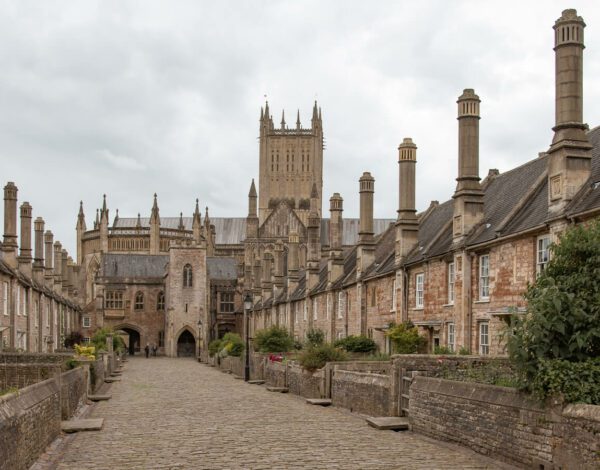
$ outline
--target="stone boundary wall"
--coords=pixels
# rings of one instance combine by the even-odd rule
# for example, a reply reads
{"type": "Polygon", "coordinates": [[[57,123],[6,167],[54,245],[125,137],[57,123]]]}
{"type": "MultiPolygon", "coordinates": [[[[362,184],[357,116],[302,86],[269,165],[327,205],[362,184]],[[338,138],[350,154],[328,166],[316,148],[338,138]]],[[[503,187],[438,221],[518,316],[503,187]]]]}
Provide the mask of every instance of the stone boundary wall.
{"type": "Polygon", "coordinates": [[[84,368],[77,368],[58,376],[29,386],[18,391],[0,397],[0,456],[0,470],[26,470],[33,464],[45,449],[60,433],[61,413],[65,411],[71,414],[75,411],[74,405],[85,400],[85,386],[86,380],[84,368]]]}
{"type": "Polygon", "coordinates": [[[451,441],[469,447],[479,453],[492,456],[512,464],[550,468],[600,468],[600,406],[570,405],[563,410],[558,406],[548,408],[514,389],[483,384],[453,381],[421,376],[416,376],[410,388],[409,415],[412,430],[440,440],[451,441]]]}
{"type": "Polygon", "coordinates": [[[73,352],[69,353],[35,353],[13,352],[0,352],[0,364],[36,364],[40,363],[53,364],[63,364],[68,359],[73,356],[73,352]]]}
{"type": "Polygon", "coordinates": [[[29,386],[60,374],[62,371],[62,366],[58,364],[46,363],[27,363],[23,364],[15,363],[10,363],[6,364],[0,364],[0,391],[15,387],[19,389],[29,386]]]}
{"type": "Polygon", "coordinates": [[[105,372],[105,364],[103,359],[101,357],[91,364],[90,371],[90,390],[94,392],[98,391],[102,387],[106,375],[105,372]]]}
{"type": "Polygon", "coordinates": [[[322,369],[311,373],[302,369],[297,363],[289,363],[287,369],[287,386],[291,393],[307,398],[321,398],[325,396],[324,389],[324,370],[322,369]]]}
{"type": "Polygon", "coordinates": [[[390,416],[390,411],[393,407],[390,392],[390,375],[336,369],[332,379],[332,385],[331,396],[333,405],[349,409],[350,411],[371,416],[390,416]]]}

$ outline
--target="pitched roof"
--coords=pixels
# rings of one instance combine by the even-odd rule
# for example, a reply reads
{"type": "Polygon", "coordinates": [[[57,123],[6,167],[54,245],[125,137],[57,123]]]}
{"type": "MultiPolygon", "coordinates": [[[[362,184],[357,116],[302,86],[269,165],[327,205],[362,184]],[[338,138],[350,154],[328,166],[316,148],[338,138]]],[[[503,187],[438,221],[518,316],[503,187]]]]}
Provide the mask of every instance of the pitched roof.
{"type": "Polygon", "coordinates": [[[103,277],[108,278],[123,278],[127,277],[152,278],[162,278],[166,273],[166,266],[169,259],[168,255],[125,254],[119,254],[109,253],[102,256],[101,272],[103,277]]]}
{"type": "Polygon", "coordinates": [[[569,215],[576,215],[594,209],[600,209],[600,126],[597,126],[587,134],[593,146],[592,153],[592,165],[590,178],[584,187],[578,198],[573,201],[567,211],[569,215]]]}
{"type": "Polygon", "coordinates": [[[235,258],[207,257],[206,261],[207,265],[207,272],[209,279],[230,280],[237,280],[237,262],[235,258]]]}

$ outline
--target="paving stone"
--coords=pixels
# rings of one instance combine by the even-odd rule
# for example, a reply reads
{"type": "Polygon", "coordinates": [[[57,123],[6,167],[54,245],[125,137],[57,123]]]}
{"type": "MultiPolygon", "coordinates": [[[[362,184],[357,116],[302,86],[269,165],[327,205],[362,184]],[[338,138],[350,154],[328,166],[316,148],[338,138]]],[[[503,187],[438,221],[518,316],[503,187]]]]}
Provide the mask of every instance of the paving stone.
{"type": "Polygon", "coordinates": [[[366,419],[369,426],[373,427],[379,430],[407,430],[409,427],[409,423],[407,418],[397,417],[370,417],[366,419]]]}
{"type": "Polygon", "coordinates": [[[61,431],[69,433],[84,431],[93,431],[102,429],[104,418],[93,418],[91,419],[74,419],[66,421],[61,421],[61,431]]]}
{"type": "Polygon", "coordinates": [[[262,387],[249,387],[193,360],[170,358],[158,358],[152,361],[131,357],[127,372],[119,386],[111,388],[112,400],[94,403],[90,417],[102,417],[106,419],[101,431],[66,435],[65,448],[52,453],[55,463],[45,467],[62,470],[137,469],[358,469],[458,469],[509,468],[466,449],[435,441],[408,431],[401,433],[381,433],[366,425],[363,418],[333,407],[306,406],[305,400],[293,394],[265,394],[262,387]]]}
{"type": "Polygon", "coordinates": [[[307,404],[322,406],[329,406],[332,404],[332,400],[330,399],[310,398],[306,399],[307,404]]]}

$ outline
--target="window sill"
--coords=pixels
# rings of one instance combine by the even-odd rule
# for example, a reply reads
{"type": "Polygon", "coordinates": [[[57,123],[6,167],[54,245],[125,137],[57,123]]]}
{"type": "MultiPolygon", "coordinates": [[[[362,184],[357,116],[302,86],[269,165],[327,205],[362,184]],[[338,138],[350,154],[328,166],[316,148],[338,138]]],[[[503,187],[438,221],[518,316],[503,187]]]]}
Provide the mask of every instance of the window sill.
{"type": "Polygon", "coordinates": [[[413,311],[423,311],[424,309],[424,307],[416,307],[411,309],[413,311]]]}
{"type": "Polygon", "coordinates": [[[453,303],[447,303],[449,304],[444,304],[441,306],[447,308],[449,307],[453,307],[456,305],[453,303]]]}
{"type": "Polygon", "coordinates": [[[489,303],[490,301],[490,299],[488,298],[486,299],[482,299],[474,301],[473,302],[474,304],[478,304],[489,303]]]}

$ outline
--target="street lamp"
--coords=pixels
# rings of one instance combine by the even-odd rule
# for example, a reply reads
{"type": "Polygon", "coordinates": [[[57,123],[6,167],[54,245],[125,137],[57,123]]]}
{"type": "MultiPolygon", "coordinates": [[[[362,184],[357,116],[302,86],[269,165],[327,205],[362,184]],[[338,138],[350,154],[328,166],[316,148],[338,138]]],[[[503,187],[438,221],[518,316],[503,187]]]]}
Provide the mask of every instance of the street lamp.
{"type": "Polygon", "coordinates": [[[249,317],[248,312],[252,307],[253,303],[251,295],[247,293],[244,299],[244,313],[245,335],[245,362],[244,377],[244,381],[248,382],[250,377],[249,351],[249,317]]]}
{"type": "Polygon", "coordinates": [[[203,324],[201,319],[199,319],[198,322],[198,355],[197,353],[198,362],[202,362],[201,360],[201,356],[202,336],[202,326],[203,324]]]}

